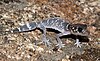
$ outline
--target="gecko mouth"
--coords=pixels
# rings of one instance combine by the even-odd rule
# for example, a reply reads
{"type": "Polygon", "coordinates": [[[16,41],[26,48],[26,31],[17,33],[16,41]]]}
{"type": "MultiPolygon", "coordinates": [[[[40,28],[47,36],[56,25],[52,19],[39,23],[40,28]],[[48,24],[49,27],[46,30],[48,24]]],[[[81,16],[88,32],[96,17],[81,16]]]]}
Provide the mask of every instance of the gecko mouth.
{"type": "Polygon", "coordinates": [[[72,34],[77,35],[84,36],[88,36],[88,33],[83,33],[85,34],[81,33],[76,33],[72,32],[72,34]]]}
{"type": "Polygon", "coordinates": [[[89,36],[89,31],[87,30],[88,31],[80,32],[75,32],[71,31],[71,34],[83,36],[89,36]]]}

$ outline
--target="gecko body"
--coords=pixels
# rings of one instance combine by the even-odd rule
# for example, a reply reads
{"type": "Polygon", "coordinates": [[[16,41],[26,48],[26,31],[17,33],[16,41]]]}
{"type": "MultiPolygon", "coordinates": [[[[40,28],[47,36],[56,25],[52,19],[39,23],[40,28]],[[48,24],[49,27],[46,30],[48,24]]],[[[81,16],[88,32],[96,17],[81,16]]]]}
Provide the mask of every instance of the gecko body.
{"type": "MultiPolygon", "coordinates": [[[[50,42],[49,41],[46,37],[46,30],[47,28],[54,29],[60,32],[60,33],[56,35],[57,41],[58,42],[57,46],[60,48],[62,48],[64,45],[61,40],[60,37],[71,34],[79,35],[77,34],[81,35],[85,35],[86,31],[86,26],[84,25],[76,24],[72,24],[67,21],[64,20],[60,18],[48,18],[50,19],[46,19],[44,20],[39,22],[35,22],[27,23],[24,25],[14,29],[9,32],[13,33],[18,32],[23,32],[33,30],[37,28],[41,29],[43,31],[42,40],[43,41],[45,45],[49,45],[50,47],[50,42]]],[[[78,46],[76,47],[81,47],[80,44],[79,39],[76,39],[76,43],[74,43],[78,46]]]]}

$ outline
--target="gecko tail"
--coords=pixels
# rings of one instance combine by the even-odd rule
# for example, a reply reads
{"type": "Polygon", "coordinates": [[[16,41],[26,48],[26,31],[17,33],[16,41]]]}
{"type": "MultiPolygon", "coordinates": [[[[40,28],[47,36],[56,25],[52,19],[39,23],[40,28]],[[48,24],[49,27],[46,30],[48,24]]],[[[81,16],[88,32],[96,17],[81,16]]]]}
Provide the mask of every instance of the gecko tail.
{"type": "Polygon", "coordinates": [[[24,25],[14,29],[9,32],[13,33],[17,33],[26,32],[36,29],[37,25],[36,22],[30,22],[32,23],[27,23],[24,25]]]}
{"type": "Polygon", "coordinates": [[[24,25],[17,28],[12,29],[5,31],[0,31],[0,35],[4,35],[16,33],[27,32],[31,31],[32,30],[36,29],[37,25],[37,23],[35,22],[30,22],[32,23],[27,23],[24,25]]]}

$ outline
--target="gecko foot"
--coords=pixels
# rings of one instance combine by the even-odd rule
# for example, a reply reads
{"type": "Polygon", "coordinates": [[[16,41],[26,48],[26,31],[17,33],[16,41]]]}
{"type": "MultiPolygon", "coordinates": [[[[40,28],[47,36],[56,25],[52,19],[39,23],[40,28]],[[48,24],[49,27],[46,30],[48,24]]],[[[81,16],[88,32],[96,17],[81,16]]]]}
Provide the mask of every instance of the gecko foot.
{"type": "Polygon", "coordinates": [[[64,46],[65,44],[64,45],[58,36],[57,38],[58,44],[57,43],[56,47],[57,45],[60,50],[62,47],[66,47],[64,46]]]}
{"type": "Polygon", "coordinates": [[[60,45],[59,43],[55,46],[59,46],[58,47],[60,50],[62,47],[66,47],[63,45],[66,45],[61,43],[60,45]]]}
{"type": "Polygon", "coordinates": [[[76,41],[74,45],[76,45],[76,46],[81,48],[81,43],[80,45],[79,39],[76,39],[76,41]]]}
{"type": "Polygon", "coordinates": [[[51,43],[49,42],[49,38],[48,40],[44,34],[43,37],[42,41],[46,46],[50,46],[51,43]]]}

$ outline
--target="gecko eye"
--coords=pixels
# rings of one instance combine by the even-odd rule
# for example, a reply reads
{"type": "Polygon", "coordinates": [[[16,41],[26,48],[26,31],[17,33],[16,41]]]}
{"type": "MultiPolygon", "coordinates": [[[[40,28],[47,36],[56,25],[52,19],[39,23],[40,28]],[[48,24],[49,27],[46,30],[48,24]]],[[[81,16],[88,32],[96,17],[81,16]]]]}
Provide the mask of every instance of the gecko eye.
{"type": "Polygon", "coordinates": [[[83,29],[82,28],[78,28],[78,31],[79,33],[83,31],[83,29]]]}

